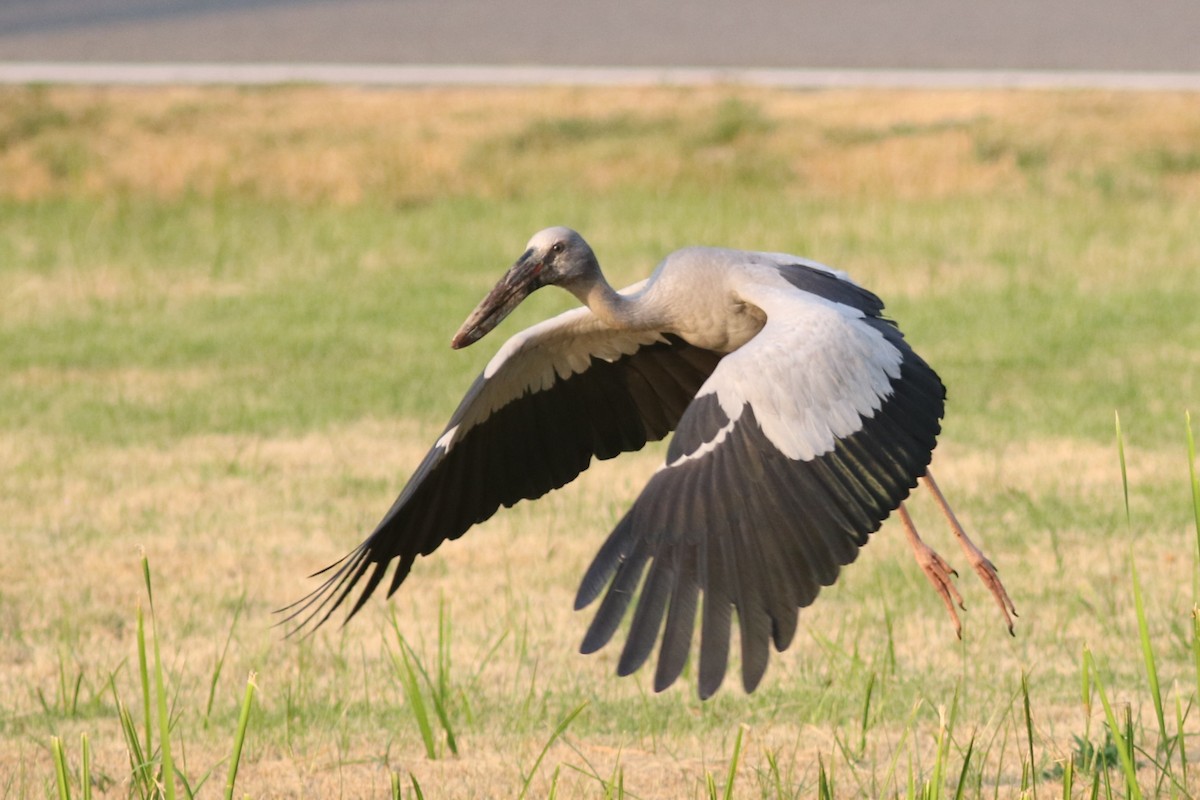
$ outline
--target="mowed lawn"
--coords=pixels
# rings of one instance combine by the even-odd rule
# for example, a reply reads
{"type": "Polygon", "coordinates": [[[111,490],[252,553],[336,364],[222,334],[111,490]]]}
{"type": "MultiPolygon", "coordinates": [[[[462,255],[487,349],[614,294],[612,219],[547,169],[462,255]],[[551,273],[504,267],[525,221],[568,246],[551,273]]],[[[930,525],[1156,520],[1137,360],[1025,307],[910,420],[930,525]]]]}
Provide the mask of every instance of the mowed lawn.
{"type": "Polygon", "coordinates": [[[249,675],[254,689],[233,796],[261,797],[907,797],[1059,797],[1200,795],[1200,642],[1193,614],[1200,528],[1186,413],[1200,414],[1200,95],[1089,92],[773,92],[732,89],[359,91],[295,86],[268,90],[2,88],[0,109],[0,798],[60,797],[51,741],[61,740],[69,796],[147,796],[165,788],[153,646],[161,652],[162,697],[179,795],[223,797],[249,675]],[[641,279],[674,247],[709,244],[798,253],[844,269],[883,297],[911,342],[941,374],[951,393],[934,471],[960,517],[998,566],[1020,613],[1014,638],[923,493],[910,506],[925,537],[961,570],[962,642],[892,519],[802,618],[796,638],[749,697],[732,674],[714,700],[698,701],[694,668],[664,694],[653,694],[649,670],[616,678],[617,645],[585,658],[576,652],[591,613],[570,610],[578,580],[601,542],[662,459],[661,447],[596,465],[568,488],[509,510],[421,561],[390,603],[375,597],[351,624],[288,640],[275,612],[316,586],[307,576],[344,555],[384,513],[469,384],[506,335],[571,305],[565,292],[541,291],[480,345],[454,353],[449,337],[534,231],[558,223],[581,230],[618,286],[641,279]],[[141,564],[144,552],[153,579],[153,619],[141,564]],[[149,677],[140,676],[139,614],[149,677]],[[1114,422],[1119,412],[1127,490],[1114,422]]]}

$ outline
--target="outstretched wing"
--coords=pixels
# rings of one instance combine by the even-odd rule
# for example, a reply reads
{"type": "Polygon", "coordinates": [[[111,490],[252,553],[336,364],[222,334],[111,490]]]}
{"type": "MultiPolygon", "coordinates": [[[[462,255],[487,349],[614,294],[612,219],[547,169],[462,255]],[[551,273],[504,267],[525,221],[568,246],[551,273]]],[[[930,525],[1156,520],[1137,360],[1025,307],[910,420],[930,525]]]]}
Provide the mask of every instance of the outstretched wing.
{"type": "Polygon", "coordinates": [[[608,538],[583,579],[575,604],[582,609],[608,588],[581,647],[590,653],[610,641],[640,584],[641,590],[617,671],[625,676],[643,664],[662,634],[654,687],[661,691],[677,679],[688,655],[702,594],[699,693],[703,699],[716,691],[725,676],[733,610],[739,621],[744,688],[752,692],[766,670],[769,640],[782,651],[794,636],[799,609],[812,603],[822,586],[831,585],[884,519],[902,502],[928,467],[943,413],[945,390],[934,371],[908,346],[896,326],[878,316],[882,306],[874,296],[832,275],[780,265],[781,282],[738,289],[744,301],[762,308],[768,319],[760,334],[721,361],[685,413],[668,450],[667,460],[608,538]]]}
{"type": "Polygon", "coordinates": [[[580,307],[539,324],[509,339],[473,384],[447,426],[373,533],[346,557],[317,574],[328,574],[321,586],[286,610],[298,629],[318,626],[359,587],[358,595],[346,618],[352,617],[379,585],[393,560],[398,560],[388,588],[389,597],[405,579],[418,555],[428,555],[446,540],[458,538],[470,527],[489,518],[499,507],[538,497],[573,480],[594,458],[607,459],[660,439],[671,431],[722,355],[689,345],[677,337],[650,332],[618,332],[604,325],[588,310],[580,307]]]}

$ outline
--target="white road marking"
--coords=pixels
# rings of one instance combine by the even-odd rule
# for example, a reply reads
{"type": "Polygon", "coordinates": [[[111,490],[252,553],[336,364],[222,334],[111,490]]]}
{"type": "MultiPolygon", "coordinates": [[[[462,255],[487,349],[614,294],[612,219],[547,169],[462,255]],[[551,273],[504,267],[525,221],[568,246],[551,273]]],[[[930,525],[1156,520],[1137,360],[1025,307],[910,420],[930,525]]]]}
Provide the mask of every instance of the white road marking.
{"type": "Polygon", "coordinates": [[[1200,91],[1200,72],[1169,72],[1009,70],[694,68],[359,64],[254,63],[168,63],[0,62],[0,84],[46,83],[88,85],[272,85],[292,83],[374,86],[687,86],[740,85],[794,89],[847,88],[944,89],[1094,89],[1140,91],[1200,91]]]}

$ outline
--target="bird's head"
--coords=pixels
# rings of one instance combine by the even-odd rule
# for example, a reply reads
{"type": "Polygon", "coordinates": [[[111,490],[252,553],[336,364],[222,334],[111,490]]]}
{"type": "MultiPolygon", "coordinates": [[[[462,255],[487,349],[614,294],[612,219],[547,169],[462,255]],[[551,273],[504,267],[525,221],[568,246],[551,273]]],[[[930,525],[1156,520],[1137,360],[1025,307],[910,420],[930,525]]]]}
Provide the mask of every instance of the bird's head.
{"type": "Polygon", "coordinates": [[[451,345],[454,349],[465,347],[477,341],[493,329],[532,292],[546,285],[568,286],[597,274],[599,268],[593,250],[578,233],[566,227],[552,227],[538,232],[529,241],[524,252],[464,322],[452,340],[451,345]]]}

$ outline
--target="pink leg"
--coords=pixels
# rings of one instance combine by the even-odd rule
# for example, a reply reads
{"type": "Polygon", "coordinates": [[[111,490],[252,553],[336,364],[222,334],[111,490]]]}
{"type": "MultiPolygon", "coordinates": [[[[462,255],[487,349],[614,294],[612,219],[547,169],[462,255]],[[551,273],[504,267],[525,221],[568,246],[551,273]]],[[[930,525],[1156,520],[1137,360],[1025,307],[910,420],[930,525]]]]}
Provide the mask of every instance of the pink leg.
{"type": "Polygon", "coordinates": [[[1015,607],[997,574],[995,566],[968,537],[940,490],[931,473],[927,471],[924,480],[944,514],[954,534],[971,564],[995,599],[1006,621],[1010,634],[1015,635],[1012,617],[1018,616],[1015,607]]]}

